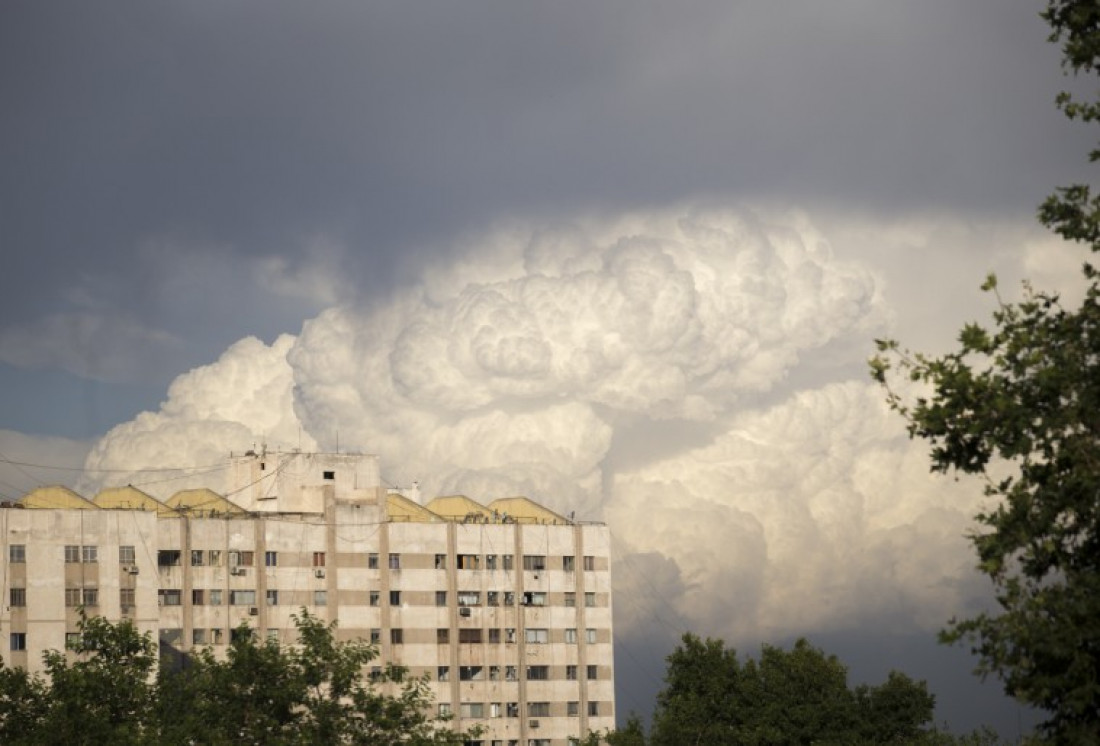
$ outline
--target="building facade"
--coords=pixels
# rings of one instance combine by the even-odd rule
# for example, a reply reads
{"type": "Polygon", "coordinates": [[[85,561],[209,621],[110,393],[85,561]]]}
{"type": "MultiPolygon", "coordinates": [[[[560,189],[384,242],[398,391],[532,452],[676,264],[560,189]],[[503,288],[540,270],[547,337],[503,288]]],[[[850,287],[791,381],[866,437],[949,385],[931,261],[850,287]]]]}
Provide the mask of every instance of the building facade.
{"type": "Polygon", "coordinates": [[[414,676],[427,674],[439,712],[453,714],[457,728],[482,725],[484,746],[564,746],[570,738],[615,726],[609,534],[605,525],[571,521],[525,498],[507,498],[484,505],[462,496],[439,497],[422,506],[416,497],[381,488],[376,458],[358,454],[248,453],[231,461],[225,494],[205,489],[184,490],[161,502],[133,487],[103,490],[90,501],[63,488],[39,488],[0,513],[0,557],[5,604],[0,619],[0,654],[8,664],[39,670],[44,650],[65,648],[66,637],[76,633],[79,607],[112,620],[127,618],[160,640],[163,651],[183,654],[200,647],[224,648],[242,620],[257,634],[294,643],[293,614],[304,607],[321,618],[337,622],[339,637],[368,639],[379,646],[381,661],[406,666],[414,676]]]}

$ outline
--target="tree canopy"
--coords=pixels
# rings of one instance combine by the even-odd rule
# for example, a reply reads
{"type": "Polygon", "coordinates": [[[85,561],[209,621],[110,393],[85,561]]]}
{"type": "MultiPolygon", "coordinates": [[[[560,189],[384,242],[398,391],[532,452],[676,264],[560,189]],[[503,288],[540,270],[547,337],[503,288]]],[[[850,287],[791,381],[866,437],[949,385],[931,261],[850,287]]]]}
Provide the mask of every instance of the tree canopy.
{"type": "Polygon", "coordinates": [[[828,656],[802,638],[789,650],[764,644],[759,659],[740,660],[736,652],[718,640],[687,634],[669,658],[664,688],[659,694],[650,735],[651,744],[878,744],[923,742],[933,717],[934,699],[923,682],[918,682],[899,672],[891,672],[887,681],[878,687],[861,685],[853,689],[847,684],[847,668],[834,656],[828,656]]]}
{"type": "MultiPolygon", "coordinates": [[[[941,637],[948,642],[969,641],[980,661],[979,672],[1001,677],[1009,694],[1050,714],[1040,728],[1044,736],[1058,743],[1094,743],[1100,728],[1100,293],[1097,269],[1088,261],[1083,264],[1084,298],[1076,308],[1067,308],[1057,295],[1025,286],[1021,301],[1009,302],[1001,297],[993,274],[982,285],[997,300],[990,325],[966,324],[959,334],[957,350],[939,357],[906,350],[893,340],[878,341],[879,354],[871,360],[872,376],[886,387],[889,404],[907,420],[910,435],[928,442],[933,471],[980,475],[992,505],[975,516],[979,527],[972,536],[981,571],[990,577],[996,591],[997,611],[951,622],[941,637]],[[897,383],[898,377],[914,382],[922,393],[904,397],[897,383]]],[[[1100,69],[1100,6],[1093,0],[1050,0],[1042,16],[1052,26],[1051,41],[1062,44],[1064,69],[1071,74],[1095,75],[1100,69]]],[[[1059,188],[1039,209],[1039,219],[1053,231],[1094,251],[1100,250],[1100,200],[1086,184],[1059,188]]],[[[1068,117],[1086,122],[1100,122],[1100,104],[1062,92],[1055,101],[1068,117]]],[[[1100,150],[1092,151],[1090,161],[1100,159],[1100,150]]]]}
{"type": "Polygon", "coordinates": [[[364,678],[364,666],[376,659],[377,649],[362,641],[336,641],[333,628],[303,610],[295,618],[299,641],[286,647],[273,640],[259,641],[246,625],[238,628],[224,657],[215,656],[210,647],[185,660],[183,668],[157,668],[157,649],[149,634],[140,634],[129,619],[115,624],[98,617],[84,618],[69,652],[51,651],[45,655],[45,676],[35,676],[0,665],[0,744],[405,744],[412,746],[453,746],[475,737],[475,732],[455,732],[447,722],[430,715],[431,699],[424,680],[408,679],[403,668],[388,666],[380,669],[378,675],[364,678]],[[383,683],[394,683],[395,694],[384,692],[383,683]]]}

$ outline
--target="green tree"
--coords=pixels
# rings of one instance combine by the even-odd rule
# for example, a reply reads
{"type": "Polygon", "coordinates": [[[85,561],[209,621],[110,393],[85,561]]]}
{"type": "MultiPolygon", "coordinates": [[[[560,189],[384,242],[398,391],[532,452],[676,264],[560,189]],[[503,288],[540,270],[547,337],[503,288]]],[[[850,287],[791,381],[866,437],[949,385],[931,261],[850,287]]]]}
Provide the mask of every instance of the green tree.
{"type": "Polygon", "coordinates": [[[81,608],[76,639],[70,642],[68,652],[52,650],[44,654],[48,707],[35,742],[62,744],[146,744],[154,704],[157,651],[149,633],[141,634],[129,619],[114,625],[101,617],[87,617],[81,608]]]}
{"type": "Polygon", "coordinates": [[[159,713],[159,743],[256,744],[408,744],[416,746],[460,744],[476,735],[474,731],[454,732],[448,723],[430,716],[431,698],[425,681],[408,678],[401,667],[387,666],[372,681],[364,677],[364,667],[376,658],[378,649],[362,641],[338,641],[335,637],[335,623],[327,625],[304,609],[294,617],[298,632],[297,645],[285,647],[272,640],[258,641],[250,629],[243,625],[235,630],[227,655],[221,660],[209,649],[201,651],[181,670],[162,674],[159,713]],[[392,686],[396,693],[383,692],[384,686],[392,686]]]}
{"type": "Polygon", "coordinates": [[[259,641],[245,624],[235,630],[224,659],[208,648],[183,661],[183,668],[157,670],[157,649],[149,634],[140,634],[129,620],[114,624],[100,617],[81,617],[79,633],[67,652],[47,651],[44,677],[0,665],[0,744],[272,744],[406,744],[410,746],[454,746],[475,738],[478,730],[455,731],[448,722],[432,716],[430,691],[423,679],[408,679],[400,667],[386,666],[377,677],[365,678],[363,668],[377,657],[377,649],[362,641],[336,641],[334,628],[304,610],[295,617],[299,638],[296,644],[284,647],[272,640],[259,641]]]}
{"type": "MultiPolygon", "coordinates": [[[[1100,275],[1090,263],[1083,264],[1086,287],[1080,307],[1067,309],[1056,295],[1036,291],[1025,284],[1022,300],[1010,303],[1000,297],[992,274],[982,288],[995,294],[997,305],[989,327],[969,323],[961,329],[957,351],[938,357],[903,350],[895,340],[879,340],[879,353],[871,361],[872,375],[887,388],[888,403],[907,420],[910,436],[928,441],[933,471],[980,475],[993,505],[976,516],[979,527],[972,535],[981,571],[992,579],[999,610],[952,622],[940,637],[947,642],[968,641],[979,658],[979,674],[1000,676],[1008,694],[1050,713],[1040,728],[1045,737],[1059,743],[1094,743],[1100,730],[1100,363],[1100,275]],[[903,398],[895,381],[898,375],[917,383],[925,393],[903,398]]],[[[1100,68],[1100,8],[1094,0],[1050,0],[1043,16],[1052,27],[1051,41],[1062,42],[1064,68],[1072,74],[1095,74],[1100,68]]],[[[1039,220],[1063,237],[1100,250],[1100,200],[1081,184],[1060,189],[1040,207],[1039,220]]],[[[1069,118],[1100,122],[1100,104],[1062,93],[1056,103],[1069,118]]]]}
{"type": "Polygon", "coordinates": [[[919,742],[929,734],[922,728],[932,720],[934,701],[925,684],[893,671],[883,686],[848,688],[846,667],[834,656],[828,656],[802,638],[789,650],[764,644],[758,661],[750,659],[741,664],[736,653],[719,640],[702,640],[689,633],[669,657],[664,689],[659,693],[651,734],[652,744],[875,744],[919,742]]]}
{"type": "Polygon", "coordinates": [[[30,675],[24,668],[8,668],[0,659],[0,744],[25,744],[36,743],[48,710],[47,688],[41,678],[30,675]]]}

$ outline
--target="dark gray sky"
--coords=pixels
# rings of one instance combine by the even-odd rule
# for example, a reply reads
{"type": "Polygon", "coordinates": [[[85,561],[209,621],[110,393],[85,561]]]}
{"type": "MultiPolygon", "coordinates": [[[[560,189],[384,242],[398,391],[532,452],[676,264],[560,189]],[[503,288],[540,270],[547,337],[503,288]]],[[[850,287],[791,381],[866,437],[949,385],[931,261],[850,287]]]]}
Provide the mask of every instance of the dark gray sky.
{"type": "MultiPolygon", "coordinates": [[[[889,308],[876,322],[845,326],[855,340],[809,356],[799,345],[775,375],[788,383],[754,402],[769,406],[797,388],[862,373],[863,341],[878,323],[926,339],[949,339],[984,271],[999,268],[1011,275],[1053,271],[1029,226],[1037,204],[1055,185],[1083,177],[1090,135],[1055,112],[1053,97],[1065,84],[1035,1],[1007,0],[875,2],[557,2],[534,5],[502,2],[36,2],[16,0],[0,7],[0,428],[41,459],[59,458],[52,436],[71,439],[74,450],[167,398],[172,378],[216,359],[237,340],[252,334],[269,343],[333,306],[399,319],[399,299],[413,287],[430,308],[451,308],[430,279],[447,276],[469,290],[502,277],[490,237],[502,226],[522,224],[530,231],[613,215],[763,205],[807,211],[842,260],[858,262],[877,278],[864,307],[889,308]]],[[[730,423],[720,417],[703,431],[668,427],[654,440],[634,428],[619,429],[600,456],[605,490],[616,467],[641,470],[646,462],[707,442],[730,423]]],[[[295,363],[300,421],[318,417],[305,360],[321,359],[314,334],[295,363]]],[[[626,399],[594,395],[603,419],[626,399]]],[[[495,388],[479,406],[513,407],[495,388]]],[[[664,653],[635,644],[650,666],[664,653]]],[[[707,402],[728,415],[730,403],[706,394],[707,402]]]]}

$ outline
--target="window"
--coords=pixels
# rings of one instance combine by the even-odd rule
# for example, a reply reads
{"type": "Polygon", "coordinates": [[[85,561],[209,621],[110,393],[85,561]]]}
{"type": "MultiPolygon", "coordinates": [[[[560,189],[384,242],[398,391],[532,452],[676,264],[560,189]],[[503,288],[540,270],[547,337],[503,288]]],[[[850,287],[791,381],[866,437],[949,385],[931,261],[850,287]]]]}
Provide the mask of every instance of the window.
{"type": "Polygon", "coordinates": [[[119,545],[119,564],[134,564],[136,560],[135,547],[131,545],[119,545]]]}
{"type": "Polygon", "coordinates": [[[207,550],[207,565],[214,567],[221,566],[222,562],[222,554],[221,550],[207,550]]]}
{"type": "Polygon", "coordinates": [[[598,677],[598,667],[595,665],[588,665],[586,668],[586,676],[588,680],[596,680],[598,677]]]}
{"type": "Polygon", "coordinates": [[[370,641],[372,644],[376,644],[380,643],[381,639],[381,630],[377,628],[372,628],[370,631],[370,641]]]}
{"type": "Polygon", "coordinates": [[[447,591],[435,591],[435,603],[437,607],[445,607],[447,604],[447,591]]]}
{"type": "Polygon", "coordinates": [[[78,563],[80,560],[80,547],[76,545],[66,545],[64,549],[65,563],[78,563]]]}
{"type": "Polygon", "coordinates": [[[497,555],[493,554],[489,554],[485,556],[486,564],[486,569],[491,571],[497,569],[497,555]]]}
{"type": "Polygon", "coordinates": [[[273,567],[277,566],[278,562],[277,553],[276,551],[265,551],[265,567],[273,567]]]}
{"type": "Polygon", "coordinates": [[[437,644],[449,644],[449,628],[437,628],[437,644]]]}
{"type": "Polygon", "coordinates": [[[528,715],[531,717],[548,717],[550,714],[550,702],[528,702],[528,715]]]}
{"type": "Polygon", "coordinates": [[[476,554],[461,554],[457,556],[456,566],[459,570],[475,570],[480,569],[480,556],[476,554]]]}
{"type": "Polygon", "coordinates": [[[190,557],[191,557],[190,562],[191,566],[204,566],[205,554],[203,550],[191,550],[190,557]]]}
{"type": "Polygon", "coordinates": [[[315,568],[324,568],[326,565],[326,552],[312,552],[312,566],[315,568]]]}
{"type": "Polygon", "coordinates": [[[85,588],[83,591],[83,605],[86,607],[98,607],[98,588],[85,588]]]}
{"type": "Polygon", "coordinates": [[[210,630],[212,638],[212,642],[215,644],[223,644],[224,640],[224,630],[220,628],[215,628],[210,630]]]}
{"type": "Polygon", "coordinates": [[[179,606],[182,602],[182,591],[179,589],[159,589],[158,594],[159,606],[179,606]]]}
{"type": "Polygon", "coordinates": [[[573,572],[575,569],[575,556],[567,555],[562,558],[563,571],[568,572],[573,572]]]}
{"type": "Polygon", "coordinates": [[[527,680],[532,681],[540,681],[549,680],[549,666],[545,665],[532,665],[527,667],[527,680]]]}
{"type": "Polygon", "coordinates": [[[525,631],[525,641],[529,644],[546,644],[548,641],[548,630],[545,628],[527,628],[525,631]]]}
{"type": "Polygon", "coordinates": [[[513,570],[513,563],[514,559],[512,554],[506,554],[502,556],[502,570],[509,571],[513,570]]]}
{"type": "Polygon", "coordinates": [[[397,590],[391,590],[389,593],[389,604],[392,606],[401,606],[401,591],[397,590]]]}
{"type": "Polygon", "coordinates": [[[65,603],[66,607],[77,607],[81,605],[82,599],[82,589],[78,588],[65,588],[65,603]]]}
{"type": "Polygon", "coordinates": [[[376,607],[380,605],[380,591],[374,590],[369,591],[369,606],[376,607]]]}
{"type": "Polygon", "coordinates": [[[570,664],[566,666],[566,679],[572,681],[577,680],[578,676],[578,666],[570,664]]]}
{"type": "Polygon", "coordinates": [[[460,716],[464,718],[484,718],[484,703],[460,703],[460,716]]]}
{"type": "Polygon", "coordinates": [[[267,589],[266,592],[266,604],[269,606],[274,606],[278,605],[278,590],[272,589],[267,589]]]}
{"type": "Polygon", "coordinates": [[[460,666],[460,681],[478,681],[483,679],[484,675],[484,668],[481,666],[460,666]]]}
{"type": "Polygon", "coordinates": [[[449,681],[449,666],[438,666],[437,669],[437,680],[441,682],[449,681]]]}
{"type": "Polygon", "coordinates": [[[571,608],[576,606],[576,596],[575,592],[565,592],[564,597],[564,605],[571,608]]]}
{"type": "Polygon", "coordinates": [[[120,596],[120,605],[123,611],[126,611],[136,605],[136,592],[134,588],[121,588],[119,592],[120,596]]]}
{"type": "Polygon", "coordinates": [[[204,596],[205,594],[203,589],[192,589],[192,604],[196,606],[200,606],[204,605],[204,596]]]}
{"type": "Polygon", "coordinates": [[[235,606],[256,606],[256,599],[255,590],[230,590],[229,595],[229,604],[235,606]]]}
{"type": "MultiPolygon", "coordinates": [[[[26,561],[25,545],[21,544],[13,544],[9,546],[9,563],[14,564],[24,564],[26,561]]],[[[66,562],[67,558],[67,552],[66,555],[66,562]]]]}
{"type": "Polygon", "coordinates": [[[233,567],[252,567],[254,564],[254,551],[229,551],[229,564],[233,567]]]}
{"type": "Polygon", "coordinates": [[[509,702],[506,706],[506,716],[512,718],[519,718],[519,706],[517,702],[509,702]]]}
{"type": "Polygon", "coordinates": [[[442,718],[446,718],[450,717],[452,713],[451,706],[449,703],[439,703],[438,708],[439,716],[442,718]]]}
{"type": "Polygon", "coordinates": [[[588,702],[588,716],[599,716],[599,702],[593,701],[588,702]]]}
{"type": "Polygon", "coordinates": [[[178,628],[161,628],[159,631],[159,641],[163,644],[174,646],[180,645],[182,641],[182,629],[178,628]]]}
{"type": "Polygon", "coordinates": [[[491,644],[499,644],[501,641],[501,632],[500,628],[490,628],[488,631],[488,642],[491,644]]]}
{"type": "Polygon", "coordinates": [[[583,557],[583,567],[585,571],[595,571],[595,556],[587,555],[583,557]]]}
{"type": "Polygon", "coordinates": [[[194,628],[192,634],[192,645],[205,645],[207,642],[207,630],[202,628],[194,628]]]}
{"type": "Polygon", "coordinates": [[[82,561],[85,563],[97,563],[98,559],[98,547],[93,545],[94,546],[82,546],[82,561]]]}
{"type": "Polygon", "coordinates": [[[586,628],[586,642],[590,644],[595,644],[597,641],[597,634],[596,629],[592,628],[586,628]]]}
{"type": "Polygon", "coordinates": [[[491,681],[500,681],[501,667],[498,665],[491,665],[489,672],[489,677],[491,681]]]}
{"type": "Polygon", "coordinates": [[[523,560],[523,569],[529,571],[540,571],[545,570],[546,562],[546,557],[543,555],[524,555],[523,560]]]}
{"type": "Polygon", "coordinates": [[[568,701],[567,704],[567,716],[572,717],[579,717],[579,701],[568,701]]]}
{"type": "Polygon", "coordinates": [[[585,592],[585,606],[591,608],[596,606],[596,594],[593,592],[585,592]]]}
{"type": "Polygon", "coordinates": [[[251,629],[243,629],[238,627],[231,630],[230,633],[230,642],[240,640],[255,639],[255,631],[251,629]]]}
{"type": "Polygon", "coordinates": [[[487,598],[486,602],[487,606],[499,606],[499,591],[487,591],[487,598]]]}
{"type": "Polygon", "coordinates": [[[545,606],[547,602],[547,593],[543,592],[524,592],[524,606],[545,606]]]}
{"type": "Polygon", "coordinates": [[[435,554],[434,559],[435,569],[440,570],[446,569],[446,564],[447,554],[435,554]]]}
{"type": "Polygon", "coordinates": [[[12,652],[21,651],[25,651],[27,648],[25,632],[11,632],[9,640],[10,649],[12,652]]]}
{"type": "Polygon", "coordinates": [[[480,592],[476,591],[458,591],[458,604],[461,606],[480,606],[480,592]]]}
{"type": "Polygon", "coordinates": [[[316,606],[327,606],[327,592],[324,590],[315,590],[313,594],[313,604],[316,606]]]}
{"type": "Polygon", "coordinates": [[[266,633],[266,640],[277,643],[279,640],[279,629],[275,628],[269,628],[266,633]]]}
{"type": "Polygon", "coordinates": [[[180,550],[159,550],[157,554],[157,563],[159,567],[164,567],[179,566],[181,563],[181,554],[180,550]]]}
{"type": "Polygon", "coordinates": [[[378,569],[379,565],[379,557],[377,553],[368,553],[368,569],[378,569]]]}
{"type": "Polygon", "coordinates": [[[223,599],[223,593],[221,589],[210,589],[208,596],[208,601],[209,605],[216,606],[222,605],[223,599]]]}
{"type": "Polygon", "coordinates": [[[515,628],[505,628],[505,639],[507,643],[515,643],[516,639],[515,628]]]}
{"type": "Polygon", "coordinates": [[[515,593],[511,591],[506,591],[504,594],[504,606],[513,606],[515,603],[515,593]]]}
{"type": "Polygon", "coordinates": [[[482,643],[482,630],[478,628],[479,629],[459,629],[459,642],[462,643],[478,644],[482,643]]]}
{"type": "Polygon", "coordinates": [[[26,588],[16,588],[12,587],[9,592],[9,605],[12,607],[26,607],[26,588]]]}
{"type": "Polygon", "coordinates": [[[518,681],[517,667],[513,665],[507,665],[505,668],[505,677],[506,681],[518,681]]]}
{"type": "Polygon", "coordinates": [[[401,566],[400,555],[399,553],[390,553],[388,559],[388,565],[389,569],[394,570],[399,570],[401,566]]]}
{"type": "Polygon", "coordinates": [[[323,480],[335,480],[335,472],[331,470],[323,470],[323,480]]]}
{"type": "Polygon", "coordinates": [[[564,638],[565,643],[574,644],[577,642],[577,628],[566,628],[564,638]]]}
{"type": "Polygon", "coordinates": [[[396,645],[403,644],[403,628],[395,628],[390,630],[390,643],[396,645]]]}
{"type": "Polygon", "coordinates": [[[491,703],[489,709],[489,717],[494,718],[498,718],[502,717],[503,709],[501,703],[497,702],[498,703],[491,703]]]}

